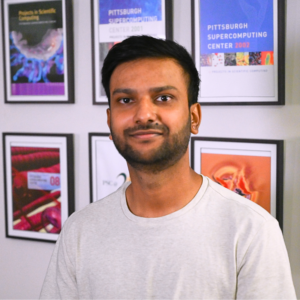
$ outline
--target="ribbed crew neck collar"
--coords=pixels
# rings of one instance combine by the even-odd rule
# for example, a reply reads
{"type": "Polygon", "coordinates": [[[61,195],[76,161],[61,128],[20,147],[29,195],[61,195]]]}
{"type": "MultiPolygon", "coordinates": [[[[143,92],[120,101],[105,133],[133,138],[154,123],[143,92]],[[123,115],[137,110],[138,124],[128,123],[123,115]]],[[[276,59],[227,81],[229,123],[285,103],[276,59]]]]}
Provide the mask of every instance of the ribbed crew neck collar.
{"type": "Polygon", "coordinates": [[[166,222],[168,222],[175,219],[191,210],[194,206],[198,204],[206,190],[208,185],[208,181],[207,177],[203,176],[202,175],[203,180],[202,184],[200,188],[194,198],[185,206],[181,209],[170,214],[160,217],[154,218],[150,218],[140,217],[135,215],[129,210],[126,199],[125,192],[127,188],[131,183],[131,182],[124,184],[122,188],[120,202],[121,200],[121,205],[123,212],[127,218],[134,222],[147,225],[151,225],[162,224],[166,222]]]}

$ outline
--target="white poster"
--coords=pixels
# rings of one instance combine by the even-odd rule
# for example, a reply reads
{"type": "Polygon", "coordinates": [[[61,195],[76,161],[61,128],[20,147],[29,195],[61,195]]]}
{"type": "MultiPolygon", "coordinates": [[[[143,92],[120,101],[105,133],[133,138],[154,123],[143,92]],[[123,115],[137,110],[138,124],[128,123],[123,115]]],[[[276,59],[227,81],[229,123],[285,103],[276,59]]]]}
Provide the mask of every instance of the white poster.
{"type": "Polygon", "coordinates": [[[166,23],[165,0],[130,0],[126,1],[122,0],[93,0],[93,22],[94,34],[93,38],[94,42],[94,103],[96,104],[107,103],[106,95],[101,83],[101,71],[105,57],[114,44],[118,43],[130,36],[139,35],[148,35],[159,38],[166,38],[166,23]]]}
{"type": "Polygon", "coordinates": [[[103,198],[117,190],[123,183],[130,180],[129,175],[127,164],[125,160],[119,153],[115,147],[113,142],[109,139],[108,134],[98,134],[90,134],[91,165],[91,202],[99,200],[103,198]]]}

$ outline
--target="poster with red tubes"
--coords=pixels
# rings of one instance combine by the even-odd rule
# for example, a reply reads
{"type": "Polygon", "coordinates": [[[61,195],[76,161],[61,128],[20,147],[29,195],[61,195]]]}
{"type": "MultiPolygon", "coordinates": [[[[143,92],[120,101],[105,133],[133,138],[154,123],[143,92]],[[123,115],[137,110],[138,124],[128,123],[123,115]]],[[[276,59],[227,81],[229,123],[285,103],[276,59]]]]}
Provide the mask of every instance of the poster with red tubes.
{"type": "Polygon", "coordinates": [[[56,241],[57,237],[61,230],[63,222],[66,220],[70,213],[74,211],[73,172],[72,135],[58,135],[3,133],[4,149],[4,162],[5,170],[4,174],[5,182],[6,218],[6,236],[11,237],[50,241],[56,241]]]}

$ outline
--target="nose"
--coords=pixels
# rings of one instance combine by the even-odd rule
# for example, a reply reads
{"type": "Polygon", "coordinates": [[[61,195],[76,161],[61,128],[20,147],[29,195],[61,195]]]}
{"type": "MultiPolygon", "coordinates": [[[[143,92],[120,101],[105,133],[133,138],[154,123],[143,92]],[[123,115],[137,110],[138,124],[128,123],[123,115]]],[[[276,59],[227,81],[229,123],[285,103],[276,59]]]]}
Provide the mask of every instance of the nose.
{"type": "Polygon", "coordinates": [[[134,122],[138,124],[145,124],[155,122],[157,119],[157,108],[150,97],[144,97],[138,101],[136,105],[136,108],[134,118],[134,122]]]}

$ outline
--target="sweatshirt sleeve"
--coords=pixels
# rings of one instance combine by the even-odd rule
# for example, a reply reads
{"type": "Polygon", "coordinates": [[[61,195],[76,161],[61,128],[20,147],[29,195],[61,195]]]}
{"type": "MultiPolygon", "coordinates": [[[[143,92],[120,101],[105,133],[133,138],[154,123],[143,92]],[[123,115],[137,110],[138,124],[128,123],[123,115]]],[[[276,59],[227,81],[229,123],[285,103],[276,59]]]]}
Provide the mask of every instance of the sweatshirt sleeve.
{"type": "Polygon", "coordinates": [[[237,282],[237,299],[296,299],[295,290],[293,284],[288,256],[281,231],[278,224],[277,220],[273,219],[264,224],[255,235],[248,248],[242,261],[241,266],[238,267],[237,282]]]}
{"type": "MultiPolygon", "coordinates": [[[[72,254],[68,253],[64,236],[68,234],[63,230],[60,235],[51,258],[50,262],[43,285],[41,290],[40,299],[79,299],[78,295],[76,281],[76,272],[75,259],[72,259],[72,254]]],[[[72,235],[70,231],[67,236],[72,235]]]]}

